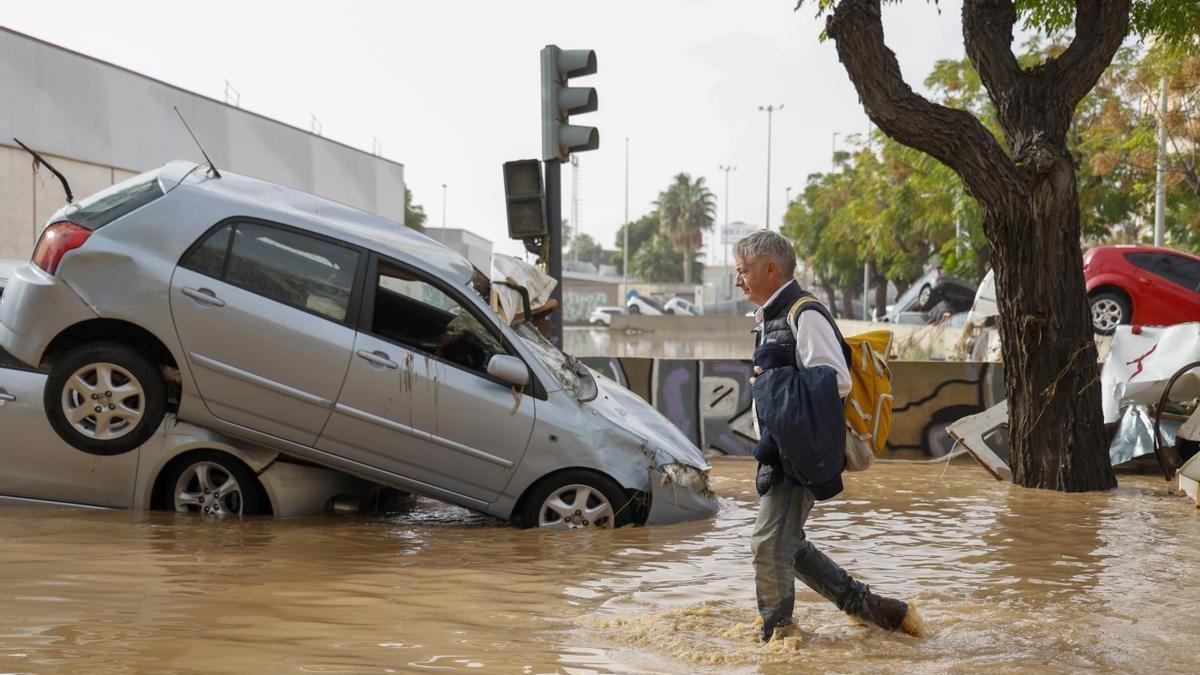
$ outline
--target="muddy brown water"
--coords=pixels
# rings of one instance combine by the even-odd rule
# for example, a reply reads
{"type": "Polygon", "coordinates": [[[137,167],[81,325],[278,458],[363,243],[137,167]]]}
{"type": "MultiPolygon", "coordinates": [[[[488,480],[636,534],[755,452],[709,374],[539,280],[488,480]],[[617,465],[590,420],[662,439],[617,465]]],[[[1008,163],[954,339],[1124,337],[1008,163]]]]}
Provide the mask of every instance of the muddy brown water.
{"type": "Polygon", "coordinates": [[[569,673],[1194,672],[1200,598],[1200,513],[1154,476],[1123,476],[1121,488],[1108,494],[1070,495],[1024,490],[990,480],[976,465],[882,465],[848,478],[844,497],[818,506],[808,532],[817,544],[878,591],[914,599],[934,634],[923,641],[856,625],[801,585],[796,610],[798,636],[763,647],[756,644],[749,539],[755,512],[751,461],[717,458],[713,480],[723,504],[715,519],[667,527],[578,532],[521,531],[453,507],[418,499],[407,511],[389,515],[211,521],[171,514],[0,508],[0,673],[359,673],[426,672],[569,673]]]}

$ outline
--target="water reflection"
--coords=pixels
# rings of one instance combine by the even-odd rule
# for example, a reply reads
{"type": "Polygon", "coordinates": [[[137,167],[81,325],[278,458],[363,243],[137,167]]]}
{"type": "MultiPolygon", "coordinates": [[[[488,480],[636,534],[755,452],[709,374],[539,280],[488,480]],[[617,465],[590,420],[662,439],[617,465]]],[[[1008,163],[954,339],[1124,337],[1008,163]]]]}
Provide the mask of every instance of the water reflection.
{"type": "Polygon", "coordinates": [[[972,464],[938,467],[889,465],[848,476],[846,494],[816,508],[809,532],[818,545],[878,591],[915,599],[936,634],[924,642],[855,625],[807,589],[797,593],[797,637],[765,648],[754,643],[754,605],[748,543],[755,513],[751,462],[717,459],[713,484],[723,503],[716,519],[667,527],[579,533],[525,531],[424,499],[398,514],[282,520],[209,521],[171,514],[0,509],[0,672],[417,672],[422,670],[505,672],[909,672],[1190,671],[1188,645],[1198,634],[1191,617],[1200,595],[1189,576],[1200,561],[1200,523],[1187,501],[1167,494],[1161,479],[1132,477],[1110,495],[1066,495],[1024,490],[992,481],[972,464]]]}

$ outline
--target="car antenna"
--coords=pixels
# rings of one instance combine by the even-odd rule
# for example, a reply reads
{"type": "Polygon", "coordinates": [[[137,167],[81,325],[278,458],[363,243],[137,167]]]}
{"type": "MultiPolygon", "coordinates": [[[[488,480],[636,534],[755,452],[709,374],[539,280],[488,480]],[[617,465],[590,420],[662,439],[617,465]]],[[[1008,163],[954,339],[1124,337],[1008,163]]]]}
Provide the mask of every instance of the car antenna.
{"type": "Polygon", "coordinates": [[[25,150],[31,154],[36,162],[44,166],[58,178],[62,185],[66,195],[66,200],[68,204],[73,203],[73,194],[65,177],[45,160],[41,155],[27,146],[17,138],[12,139],[25,150]]]}
{"type": "Polygon", "coordinates": [[[221,175],[192,131],[184,118],[176,106],[172,106],[191,137],[198,147],[209,166],[212,177],[217,178],[221,178],[221,175]]]}

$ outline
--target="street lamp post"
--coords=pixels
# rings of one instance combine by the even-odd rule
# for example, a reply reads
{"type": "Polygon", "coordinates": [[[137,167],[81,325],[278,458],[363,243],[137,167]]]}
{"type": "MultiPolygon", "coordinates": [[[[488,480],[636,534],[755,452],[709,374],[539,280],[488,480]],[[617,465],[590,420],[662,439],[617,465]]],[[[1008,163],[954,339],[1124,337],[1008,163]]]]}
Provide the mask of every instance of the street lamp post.
{"type": "MultiPolygon", "coordinates": [[[[736,166],[719,165],[719,169],[725,173],[725,210],[724,223],[721,234],[721,244],[723,255],[723,266],[728,273],[728,242],[726,241],[729,222],[729,204],[730,200],[729,183],[729,172],[737,170],[736,166]]],[[[726,298],[732,300],[732,283],[726,289],[726,298]]],[[[729,278],[723,280],[723,285],[728,284],[729,278]]]]}
{"type": "Polygon", "coordinates": [[[839,132],[832,132],[831,155],[831,169],[836,167],[836,155],[837,139],[840,134],[839,132]]]}
{"type": "Polygon", "coordinates": [[[625,183],[624,206],[624,221],[623,260],[623,286],[622,291],[626,297],[629,291],[628,287],[629,267],[629,138],[625,137],[625,183]]]}
{"type": "Polygon", "coordinates": [[[766,187],[766,202],[764,228],[770,230],[769,208],[770,202],[771,147],[772,129],[772,116],[774,111],[783,109],[784,103],[777,106],[771,105],[763,106],[759,106],[758,110],[768,112],[767,164],[766,187]]]}
{"type": "Polygon", "coordinates": [[[444,245],[446,239],[446,216],[447,194],[447,184],[442,183],[443,193],[442,226],[441,229],[441,240],[444,245]]]}

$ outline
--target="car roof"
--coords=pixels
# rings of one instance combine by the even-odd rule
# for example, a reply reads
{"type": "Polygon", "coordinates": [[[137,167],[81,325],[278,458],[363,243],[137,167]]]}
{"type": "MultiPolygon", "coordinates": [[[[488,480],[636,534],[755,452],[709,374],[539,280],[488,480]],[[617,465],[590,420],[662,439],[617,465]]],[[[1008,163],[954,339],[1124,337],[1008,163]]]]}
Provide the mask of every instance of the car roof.
{"type": "Polygon", "coordinates": [[[1179,255],[1197,260],[1200,260],[1200,258],[1188,252],[1162,247],[1158,247],[1150,245],[1132,244],[1116,244],[1114,245],[1103,245],[1092,247],[1088,251],[1094,254],[1099,253],[1127,253],[1131,252],[1152,253],[1158,253],[1179,255]]]}
{"type": "Polygon", "coordinates": [[[171,162],[160,170],[160,178],[169,191],[171,185],[181,183],[187,189],[202,192],[225,201],[252,205],[255,211],[267,210],[278,212],[281,222],[288,224],[302,223],[304,229],[366,248],[439,273],[442,277],[462,283],[470,282],[475,269],[465,257],[426,235],[384,217],[300,190],[242,175],[222,169],[219,178],[212,178],[204,171],[194,171],[199,165],[192,162],[171,162]]]}

